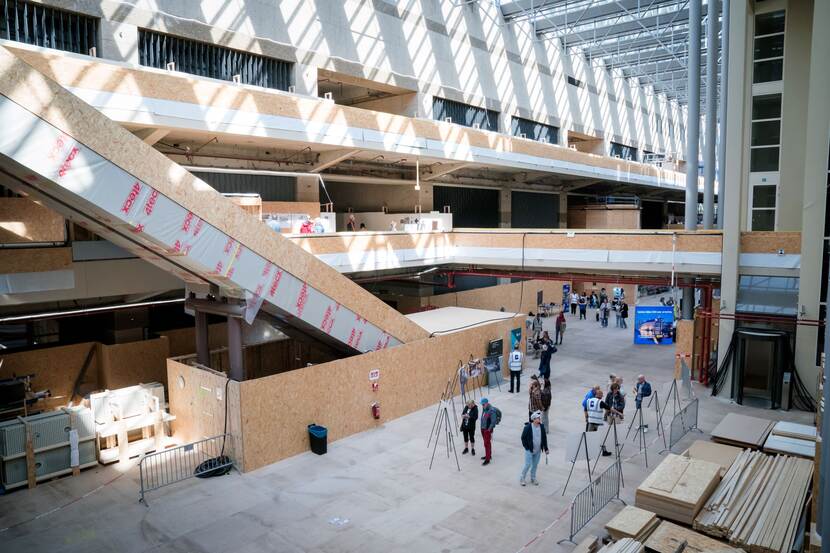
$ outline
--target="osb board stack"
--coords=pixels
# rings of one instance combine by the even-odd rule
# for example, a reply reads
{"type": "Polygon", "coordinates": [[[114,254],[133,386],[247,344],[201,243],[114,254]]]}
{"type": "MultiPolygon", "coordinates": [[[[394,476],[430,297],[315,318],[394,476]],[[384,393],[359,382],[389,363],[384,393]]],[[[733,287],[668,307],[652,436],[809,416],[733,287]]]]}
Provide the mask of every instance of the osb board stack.
{"type": "Polygon", "coordinates": [[[188,443],[205,438],[221,435],[225,429],[224,422],[227,408],[227,431],[232,438],[226,442],[226,453],[233,459],[236,466],[241,471],[246,470],[244,452],[242,445],[242,427],[240,415],[240,383],[228,380],[223,373],[192,367],[173,360],[167,360],[167,373],[169,412],[177,418],[172,422],[173,439],[180,444],[188,443]]]}
{"type": "Polygon", "coordinates": [[[649,550],[658,553],[675,553],[683,542],[687,543],[684,552],[697,553],[740,553],[742,549],[737,549],[699,533],[663,520],[656,529],[646,541],[644,546],[649,550]]]}
{"type": "Polygon", "coordinates": [[[452,140],[472,147],[485,148],[500,152],[512,152],[605,168],[624,174],[658,177],[682,185],[682,174],[641,163],[589,154],[538,142],[459,126],[455,124],[408,117],[335,104],[321,100],[246,87],[198,78],[174,72],[161,72],[112,64],[100,59],[93,61],[69,57],[55,52],[36,52],[28,49],[9,47],[11,51],[41,72],[65,86],[171,101],[182,101],[199,105],[293,118],[303,122],[312,122],[316,125],[347,124],[353,127],[438,141],[452,140]]]}
{"type": "Polygon", "coordinates": [[[794,542],[811,480],[813,463],[809,460],[781,455],[773,457],[757,451],[745,450],[735,461],[694,522],[695,528],[708,534],[728,539],[731,543],[755,552],[790,551],[794,542]]]}
{"type": "MultiPolygon", "coordinates": [[[[427,337],[426,332],[367,291],[355,284],[315,257],[304,253],[277,233],[264,232],[265,224],[250,216],[212,188],[204,184],[187,171],[85,102],[42,74],[38,70],[53,74],[69,68],[71,58],[59,57],[62,68],[50,67],[49,63],[41,64],[35,69],[4,48],[0,48],[0,71],[5,76],[0,82],[0,93],[110,161],[234,239],[247,248],[275,264],[403,342],[409,342],[427,337]]],[[[146,89],[134,91],[142,95],[152,95],[152,91],[164,91],[168,86],[157,80],[166,78],[157,72],[149,74],[146,89]]],[[[102,64],[97,62],[89,68],[95,73],[102,64]]],[[[44,60],[36,56],[29,61],[44,60]]]]}
{"type": "Polygon", "coordinates": [[[633,506],[627,506],[604,526],[614,540],[619,540],[625,538],[631,538],[643,543],[660,522],[655,513],[633,506]]]}
{"type": "Polygon", "coordinates": [[[652,511],[659,516],[691,525],[695,517],[720,480],[720,465],[706,461],[669,454],[636,490],[635,499],[636,506],[652,511]]]}
{"type": "Polygon", "coordinates": [[[59,242],[64,242],[66,238],[66,228],[64,216],[27,198],[0,198],[0,244],[50,243],[59,242]]]}
{"type": "Polygon", "coordinates": [[[594,535],[588,535],[573,549],[571,553],[595,553],[599,548],[599,538],[594,535]]]}
{"type": "Polygon", "coordinates": [[[624,538],[608,544],[598,551],[601,553],[644,553],[644,547],[642,543],[636,540],[629,538],[624,538]]]}
{"type": "Polygon", "coordinates": [[[728,413],[711,433],[712,440],[716,442],[755,449],[761,449],[775,422],[766,419],[733,413],[728,413]]]}
{"type": "Polygon", "coordinates": [[[488,341],[500,338],[504,339],[505,357],[510,344],[509,333],[513,328],[524,328],[524,316],[498,322],[395,347],[241,383],[241,396],[245,470],[251,470],[309,450],[307,425],[313,422],[327,427],[329,442],[372,428],[437,402],[458,361],[484,355],[488,341]],[[380,369],[379,390],[373,393],[369,377],[371,369],[380,369]],[[374,420],[371,415],[371,403],[380,402],[381,420],[374,420]],[[279,416],[274,416],[275,406],[279,406],[279,416]]]}
{"type": "Polygon", "coordinates": [[[707,461],[721,465],[721,477],[727,472],[737,457],[742,453],[743,449],[736,447],[703,440],[697,440],[684,452],[684,456],[707,461]]]}

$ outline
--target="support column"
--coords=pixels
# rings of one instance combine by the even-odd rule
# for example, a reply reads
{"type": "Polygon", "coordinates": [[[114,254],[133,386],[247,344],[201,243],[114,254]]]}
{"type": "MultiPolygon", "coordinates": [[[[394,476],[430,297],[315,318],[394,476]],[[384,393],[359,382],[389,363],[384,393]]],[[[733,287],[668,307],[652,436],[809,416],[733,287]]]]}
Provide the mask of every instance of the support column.
{"type": "Polygon", "coordinates": [[[309,202],[320,203],[319,182],[319,178],[316,174],[311,176],[302,176],[296,178],[295,191],[295,201],[300,202],[309,202]]]}
{"type": "Polygon", "coordinates": [[[206,367],[210,367],[209,336],[209,330],[207,317],[206,313],[196,310],[195,313],[195,334],[196,344],[197,362],[206,367]]]}
{"type": "Polygon", "coordinates": [[[296,93],[314,97],[318,97],[318,67],[311,65],[307,65],[300,63],[294,63],[293,82],[296,93]]]}
{"type": "MultiPolygon", "coordinates": [[[[98,53],[98,57],[111,60],[130,63],[138,65],[139,61],[138,34],[138,28],[134,25],[118,21],[114,21],[103,17],[100,21],[100,35],[101,39],[98,53]]],[[[84,55],[88,52],[82,52],[84,55]]]]}
{"type": "Polygon", "coordinates": [[[717,34],[718,28],[718,0],[707,0],[707,27],[706,42],[707,48],[706,71],[706,100],[704,154],[704,188],[703,211],[703,228],[708,230],[713,228],[714,212],[714,186],[715,180],[717,121],[717,70],[718,48],[717,34]]]}
{"type": "MultiPolygon", "coordinates": [[[[686,172],[685,217],[685,230],[697,230],[698,177],[700,107],[700,52],[701,0],[690,0],[689,7],[689,52],[688,56],[687,117],[686,172]]],[[[694,287],[683,288],[682,305],[682,319],[692,319],[694,314],[694,287]]]]}
{"type": "Polygon", "coordinates": [[[421,213],[428,213],[434,209],[433,190],[434,185],[428,181],[420,180],[420,190],[416,190],[416,204],[421,205],[421,213]]]}
{"type": "Polygon", "coordinates": [[[717,201],[717,228],[722,230],[724,218],[725,196],[726,140],[727,114],[728,73],[729,53],[729,9],[730,0],[722,0],[722,25],[720,87],[719,112],[719,137],[717,157],[718,190],[717,201]]]}
{"type": "Polygon", "coordinates": [[[229,368],[228,375],[231,380],[241,381],[245,380],[244,361],[242,345],[242,319],[237,317],[227,317],[228,345],[228,350],[229,368]]]}
{"type": "Polygon", "coordinates": [[[512,220],[512,190],[509,188],[503,188],[500,190],[499,205],[499,213],[500,217],[499,226],[501,228],[511,228],[512,220]]]}
{"type": "Polygon", "coordinates": [[[560,192],[559,195],[559,228],[568,228],[568,196],[566,192],[560,192]]]}

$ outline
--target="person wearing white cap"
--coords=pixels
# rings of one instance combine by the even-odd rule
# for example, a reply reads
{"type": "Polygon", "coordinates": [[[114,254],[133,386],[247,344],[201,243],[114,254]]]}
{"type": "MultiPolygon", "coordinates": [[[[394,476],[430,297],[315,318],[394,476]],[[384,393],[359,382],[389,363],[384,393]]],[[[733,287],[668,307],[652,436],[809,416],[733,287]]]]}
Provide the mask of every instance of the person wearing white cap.
{"type": "Polygon", "coordinates": [[[520,484],[525,487],[527,474],[530,470],[531,484],[539,485],[536,474],[542,451],[548,453],[548,447],[546,433],[545,429],[541,422],[541,413],[537,411],[531,414],[531,423],[525,423],[521,438],[521,441],[525,451],[525,462],[520,477],[520,484]]]}

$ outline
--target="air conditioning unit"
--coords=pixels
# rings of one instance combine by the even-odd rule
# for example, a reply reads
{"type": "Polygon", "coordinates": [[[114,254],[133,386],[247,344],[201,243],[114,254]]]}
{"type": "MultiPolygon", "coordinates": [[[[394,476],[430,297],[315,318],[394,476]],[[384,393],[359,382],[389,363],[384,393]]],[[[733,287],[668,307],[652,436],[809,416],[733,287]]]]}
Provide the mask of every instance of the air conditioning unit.
{"type": "Polygon", "coordinates": [[[166,64],[166,69],[170,71],[175,71],[175,62],[170,62],[166,64]]]}
{"type": "Polygon", "coordinates": [[[287,92],[292,94],[296,93],[296,89],[295,85],[290,85],[289,84],[287,92]]]}
{"type": "Polygon", "coordinates": [[[453,122],[451,117],[446,117],[445,116],[444,121],[448,123],[452,123],[453,122]]]}
{"type": "Polygon", "coordinates": [[[527,137],[526,133],[520,133],[519,136],[520,138],[524,139],[528,138],[527,137]]]}
{"type": "Polygon", "coordinates": [[[160,383],[149,383],[96,393],[90,395],[90,405],[96,424],[105,424],[117,420],[129,418],[160,409],[164,409],[164,386],[160,383]]]}
{"type": "Polygon", "coordinates": [[[241,84],[241,75],[237,74],[232,76],[232,81],[237,84],[241,84]]]}
{"type": "Polygon", "coordinates": [[[332,92],[325,92],[323,96],[324,98],[324,100],[333,102],[334,101],[333,94],[332,92]]]}
{"type": "Polygon", "coordinates": [[[472,126],[473,129],[481,129],[481,124],[479,123],[473,123],[472,126]]]}

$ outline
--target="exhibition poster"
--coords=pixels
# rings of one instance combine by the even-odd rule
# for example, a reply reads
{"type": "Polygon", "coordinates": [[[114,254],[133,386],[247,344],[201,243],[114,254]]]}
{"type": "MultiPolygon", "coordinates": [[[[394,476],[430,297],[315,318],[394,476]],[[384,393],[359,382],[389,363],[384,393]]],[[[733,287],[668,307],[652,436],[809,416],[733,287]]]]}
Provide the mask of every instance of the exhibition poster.
{"type": "Polygon", "coordinates": [[[648,344],[667,345],[673,343],[673,333],[674,311],[672,306],[637,306],[635,311],[634,324],[634,344],[648,344]]]}

